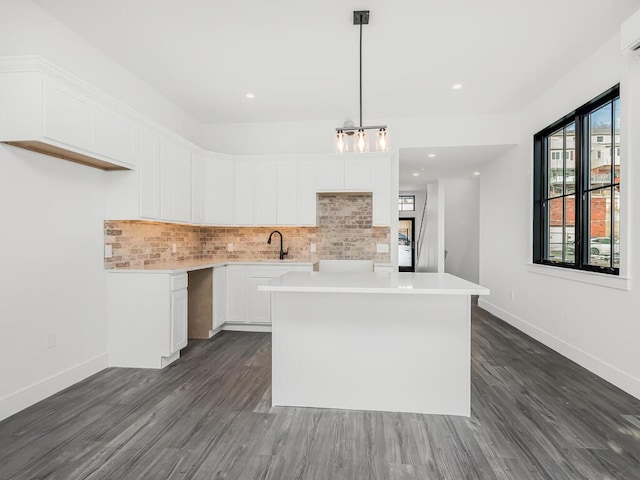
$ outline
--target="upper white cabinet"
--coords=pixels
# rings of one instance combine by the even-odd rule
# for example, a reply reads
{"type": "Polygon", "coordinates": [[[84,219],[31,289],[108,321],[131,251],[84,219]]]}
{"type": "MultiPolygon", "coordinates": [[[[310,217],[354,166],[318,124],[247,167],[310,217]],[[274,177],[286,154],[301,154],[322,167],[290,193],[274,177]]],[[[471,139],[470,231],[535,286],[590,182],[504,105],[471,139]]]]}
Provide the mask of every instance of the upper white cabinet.
{"type": "Polygon", "coordinates": [[[195,224],[201,224],[204,222],[205,192],[205,171],[207,158],[198,153],[192,153],[191,160],[191,222],[195,224]]]}
{"type": "Polygon", "coordinates": [[[277,163],[273,160],[256,160],[252,162],[253,164],[253,183],[252,187],[253,199],[253,223],[256,225],[274,225],[279,224],[277,217],[277,203],[278,187],[277,180],[278,176],[277,169],[277,163]]]}
{"type": "Polygon", "coordinates": [[[44,111],[43,136],[48,139],[56,141],[78,150],[89,151],[94,150],[94,105],[88,97],[71,88],[50,79],[45,79],[44,98],[44,111]]]}
{"type": "Polygon", "coordinates": [[[214,156],[205,160],[204,213],[204,223],[214,225],[233,225],[234,174],[234,160],[226,158],[214,156]]]}
{"type": "Polygon", "coordinates": [[[371,158],[361,155],[354,157],[346,157],[344,160],[344,189],[356,191],[360,190],[365,191],[372,191],[374,186],[373,177],[375,165],[377,158],[371,158]]]}
{"type": "Polygon", "coordinates": [[[107,170],[135,169],[134,143],[135,129],[134,122],[119,110],[126,108],[96,90],[37,57],[0,58],[0,110],[5,114],[0,122],[0,141],[57,157],[107,170]]]}
{"type": "Polygon", "coordinates": [[[189,149],[164,136],[160,143],[160,167],[161,189],[161,218],[165,220],[183,222],[189,222],[191,218],[191,155],[189,149]]]}
{"type": "Polygon", "coordinates": [[[337,191],[344,190],[344,158],[341,156],[336,156],[334,157],[317,159],[317,187],[318,191],[337,191]]]}
{"type": "Polygon", "coordinates": [[[386,226],[391,225],[392,217],[392,213],[397,208],[396,199],[392,197],[392,193],[391,178],[392,180],[391,169],[392,163],[389,157],[378,157],[373,160],[373,225],[382,225],[386,226]]]}
{"type": "Polygon", "coordinates": [[[277,165],[277,225],[316,225],[316,191],[317,163],[311,160],[302,159],[296,160],[278,160],[277,165]]]}
{"type": "Polygon", "coordinates": [[[138,147],[137,145],[140,199],[140,216],[144,218],[156,219],[160,219],[160,137],[157,133],[145,128],[140,128],[138,134],[138,147]]]}
{"type": "MultiPolygon", "coordinates": [[[[234,194],[233,217],[233,223],[236,225],[254,225],[254,209],[253,205],[254,199],[254,174],[253,161],[243,160],[235,162],[234,194]]],[[[259,201],[258,197],[255,198],[259,201]]]]}

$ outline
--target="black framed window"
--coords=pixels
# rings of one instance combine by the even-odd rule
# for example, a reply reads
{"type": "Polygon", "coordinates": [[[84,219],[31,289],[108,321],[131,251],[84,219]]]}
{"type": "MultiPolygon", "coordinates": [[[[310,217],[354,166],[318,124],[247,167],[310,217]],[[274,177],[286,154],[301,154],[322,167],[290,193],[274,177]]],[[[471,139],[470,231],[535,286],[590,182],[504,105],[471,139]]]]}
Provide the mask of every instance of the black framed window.
{"type": "Polygon", "coordinates": [[[398,201],[398,211],[415,211],[415,195],[400,195],[398,201]]]}
{"type": "Polygon", "coordinates": [[[534,137],[534,241],[533,262],[537,263],[618,275],[620,263],[619,237],[620,233],[620,110],[619,84],[605,92],[538,133],[534,137]]]}

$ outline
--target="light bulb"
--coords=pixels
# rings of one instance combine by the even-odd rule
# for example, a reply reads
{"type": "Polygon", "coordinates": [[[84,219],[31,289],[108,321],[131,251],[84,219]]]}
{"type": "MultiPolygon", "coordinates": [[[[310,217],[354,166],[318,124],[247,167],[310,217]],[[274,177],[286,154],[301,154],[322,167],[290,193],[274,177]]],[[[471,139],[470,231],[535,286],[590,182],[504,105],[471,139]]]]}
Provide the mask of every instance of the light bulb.
{"type": "Polygon", "coordinates": [[[344,131],[340,130],[339,129],[336,135],[336,150],[338,153],[342,153],[348,150],[347,145],[346,137],[344,131]]]}
{"type": "Polygon", "coordinates": [[[356,134],[356,140],[355,145],[356,151],[360,153],[364,153],[368,151],[368,146],[367,142],[366,133],[363,129],[359,129],[356,134]]]}
{"type": "Polygon", "coordinates": [[[381,128],[378,132],[378,136],[376,144],[377,150],[385,152],[389,150],[389,145],[387,136],[387,132],[385,128],[381,128]]]}

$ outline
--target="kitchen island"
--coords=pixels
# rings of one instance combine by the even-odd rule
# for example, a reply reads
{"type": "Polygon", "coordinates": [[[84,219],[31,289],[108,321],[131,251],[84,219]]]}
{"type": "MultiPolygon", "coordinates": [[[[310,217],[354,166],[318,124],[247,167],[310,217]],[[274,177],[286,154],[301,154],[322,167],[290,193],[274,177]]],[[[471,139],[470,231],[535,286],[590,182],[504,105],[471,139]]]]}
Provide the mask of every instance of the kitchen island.
{"type": "Polygon", "coordinates": [[[423,413],[470,416],[470,315],[471,295],[488,295],[488,289],[448,274],[428,273],[353,273],[291,272],[258,289],[271,292],[272,340],[272,402],[274,406],[292,406],[423,413]]]}

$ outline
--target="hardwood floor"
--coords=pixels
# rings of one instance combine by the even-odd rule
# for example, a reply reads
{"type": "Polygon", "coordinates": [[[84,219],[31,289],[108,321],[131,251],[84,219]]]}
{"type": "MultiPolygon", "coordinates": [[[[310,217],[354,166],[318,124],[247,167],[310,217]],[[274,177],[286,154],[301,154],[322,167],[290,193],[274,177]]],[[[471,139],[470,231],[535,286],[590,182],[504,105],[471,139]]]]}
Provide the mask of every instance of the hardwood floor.
{"type": "Polygon", "coordinates": [[[380,480],[437,479],[640,479],[640,401],[626,394],[474,306],[472,345],[472,418],[372,412],[285,408],[270,408],[270,334],[226,332],[210,341],[192,341],[179,361],[162,371],[114,368],[106,370],[0,423],[0,479],[276,479],[376,479],[380,480]]]}

